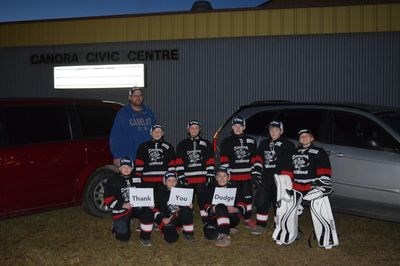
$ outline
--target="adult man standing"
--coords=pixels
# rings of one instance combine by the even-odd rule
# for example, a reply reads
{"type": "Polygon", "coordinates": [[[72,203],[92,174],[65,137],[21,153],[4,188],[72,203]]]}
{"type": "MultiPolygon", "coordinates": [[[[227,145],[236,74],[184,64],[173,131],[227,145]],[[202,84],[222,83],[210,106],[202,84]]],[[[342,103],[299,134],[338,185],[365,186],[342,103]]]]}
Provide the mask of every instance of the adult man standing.
{"type": "Polygon", "coordinates": [[[137,150],[140,144],[151,139],[150,131],[152,126],[156,123],[156,118],[153,112],[148,107],[143,104],[144,98],[144,93],[142,88],[134,87],[129,90],[129,103],[120,109],[115,118],[109,139],[111,152],[114,159],[114,164],[118,166],[120,158],[127,155],[131,157],[134,161],[137,150]]]}

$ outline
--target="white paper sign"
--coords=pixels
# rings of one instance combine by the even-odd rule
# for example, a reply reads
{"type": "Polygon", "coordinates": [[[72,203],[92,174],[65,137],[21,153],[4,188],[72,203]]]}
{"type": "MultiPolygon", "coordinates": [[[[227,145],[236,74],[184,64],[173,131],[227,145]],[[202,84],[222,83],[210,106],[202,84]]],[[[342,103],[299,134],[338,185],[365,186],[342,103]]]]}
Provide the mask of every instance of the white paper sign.
{"type": "Polygon", "coordinates": [[[212,204],[215,205],[219,204],[223,204],[227,206],[234,206],[237,188],[228,188],[216,187],[215,190],[213,197],[212,204]]]}
{"type": "Polygon", "coordinates": [[[180,188],[172,187],[168,203],[171,204],[181,206],[189,206],[191,203],[192,205],[193,193],[193,189],[191,188],[180,188]]]}
{"type": "Polygon", "coordinates": [[[130,203],[135,207],[154,207],[154,197],[153,188],[136,188],[130,187],[129,190],[129,195],[130,203]]]}

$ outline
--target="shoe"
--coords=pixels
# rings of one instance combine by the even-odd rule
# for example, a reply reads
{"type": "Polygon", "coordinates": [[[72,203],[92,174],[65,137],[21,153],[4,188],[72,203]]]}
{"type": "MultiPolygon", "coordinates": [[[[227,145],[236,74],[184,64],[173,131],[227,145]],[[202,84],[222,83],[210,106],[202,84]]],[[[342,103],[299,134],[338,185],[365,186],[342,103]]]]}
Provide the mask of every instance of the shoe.
{"type": "Polygon", "coordinates": [[[230,228],[230,234],[236,234],[238,231],[238,229],[234,228],[230,228]]]}
{"type": "Polygon", "coordinates": [[[219,235],[215,244],[216,246],[221,247],[227,247],[231,245],[231,241],[229,236],[225,234],[219,234],[219,235]]]}
{"type": "Polygon", "coordinates": [[[193,242],[195,239],[194,235],[188,234],[183,234],[184,238],[187,242],[193,242]]]}
{"type": "Polygon", "coordinates": [[[139,224],[135,229],[136,232],[141,232],[141,228],[139,224]]]}
{"type": "Polygon", "coordinates": [[[256,225],[256,227],[251,230],[251,233],[255,235],[259,235],[264,233],[266,229],[264,229],[266,228],[260,225],[256,225]]]}
{"type": "Polygon", "coordinates": [[[139,239],[140,243],[144,246],[151,246],[152,244],[150,239],[143,239],[141,238],[139,239]]]}
{"type": "Polygon", "coordinates": [[[251,229],[255,229],[256,228],[256,224],[254,220],[250,219],[246,220],[244,222],[244,227],[251,229]]]}

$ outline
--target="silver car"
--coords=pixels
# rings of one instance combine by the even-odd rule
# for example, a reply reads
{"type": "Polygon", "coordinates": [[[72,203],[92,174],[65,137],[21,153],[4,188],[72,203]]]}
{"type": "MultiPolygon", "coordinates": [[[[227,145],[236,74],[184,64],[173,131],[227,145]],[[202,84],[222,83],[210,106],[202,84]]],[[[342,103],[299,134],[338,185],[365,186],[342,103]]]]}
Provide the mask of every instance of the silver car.
{"type": "Polygon", "coordinates": [[[400,222],[400,108],[353,104],[309,103],[281,102],[257,102],[241,107],[219,128],[214,137],[214,144],[218,159],[218,148],[221,141],[231,133],[231,120],[234,115],[242,115],[246,120],[246,133],[256,139],[258,143],[268,135],[267,124],[273,120],[281,120],[284,125],[284,136],[297,143],[297,132],[304,127],[313,130],[316,139],[315,144],[324,148],[329,154],[333,172],[332,180],[334,192],[331,196],[332,206],[334,210],[351,214],[392,221],[400,222]]]}

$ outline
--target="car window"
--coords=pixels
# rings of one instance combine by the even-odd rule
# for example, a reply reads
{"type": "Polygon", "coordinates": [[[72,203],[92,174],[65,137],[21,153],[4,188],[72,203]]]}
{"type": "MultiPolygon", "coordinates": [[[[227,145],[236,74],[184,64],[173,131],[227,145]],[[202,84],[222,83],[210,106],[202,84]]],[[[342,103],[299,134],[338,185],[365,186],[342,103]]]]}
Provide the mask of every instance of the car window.
{"type": "Polygon", "coordinates": [[[72,139],[67,115],[65,108],[61,106],[35,106],[29,107],[25,107],[15,107],[5,108],[4,115],[5,132],[7,137],[7,141],[8,145],[14,145],[47,142],[72,139]]]}
{"type": "Polygon", "coordinates": [[[253,135],[266,135],[268,124],[274,119],[276,112],[277,111],[263,111],[255,114],[249,117],[246,121],[246,134],[253,135]]]}
{"type": "Polygon", "coordinates": [[[393,129],[400,135],[400,112],[387,112],[378,114],[376,115],[381,119],[393,129]]]}
{"type": "Polygon", "coordinates": [[[333,144],[350,146],[355,147],[370,149],[392,150],[398,146],[398,145],[394,138],[381,127],[373,121],[365,117],[359,115],[342,112],[333,112],[333,144]]]}
{"type": "Polygon", "coordinates": [[[79,115],[79,117],[81,124],[83,137],[87,138],[88,137],[97,137],[108,136],[112,127],[115,115],[118,111],[111,108],[104,107],[100,106],[77,106],[77,110],[79,115]]]}
{"type": "Polygon", "coordinates": [[[284,110],[279,116],[279,120],[282,121],[284,128],[284,135],[289,138],[296,139],[298,134],[299,130],[304,129],[310,129],[313,133],[316,140],[319,140],[320,135],[322,126],[323,118],[326,112],[326,111],[318,109],[293,109],[289,110],[284,110]]]}

